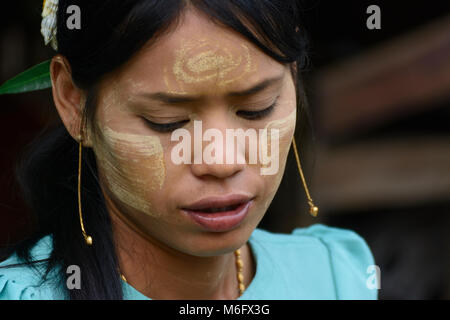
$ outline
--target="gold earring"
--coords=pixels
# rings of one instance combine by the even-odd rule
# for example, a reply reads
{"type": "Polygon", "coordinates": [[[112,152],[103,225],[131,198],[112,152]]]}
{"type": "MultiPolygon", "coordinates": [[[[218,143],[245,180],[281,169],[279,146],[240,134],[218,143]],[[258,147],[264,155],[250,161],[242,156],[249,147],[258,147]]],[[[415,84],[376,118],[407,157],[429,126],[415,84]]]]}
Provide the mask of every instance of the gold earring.
{"type": "Polygon", "coordinates": [[[303,173],[301,166],[300,160],[297,149],[295,140],[294,136],[292,142],[298,168],[306,194],[310,208],[309,213],[314,217],[316,217],[318,213],[318,207],[314,205],[313,201],[309,193],[303,173]]]}
{"type": "Polygon", "coordinates": [[[79,137],[79,152],[78,173],[78,200],[79,216],[82,233],[86,243],[90,246],[91,244],[92,246],[93,241],[92,237],[86,234],[83,222],[81,206],[81,174],[82,154],[82,141],[81,136],[77,136],[79,137]]]}

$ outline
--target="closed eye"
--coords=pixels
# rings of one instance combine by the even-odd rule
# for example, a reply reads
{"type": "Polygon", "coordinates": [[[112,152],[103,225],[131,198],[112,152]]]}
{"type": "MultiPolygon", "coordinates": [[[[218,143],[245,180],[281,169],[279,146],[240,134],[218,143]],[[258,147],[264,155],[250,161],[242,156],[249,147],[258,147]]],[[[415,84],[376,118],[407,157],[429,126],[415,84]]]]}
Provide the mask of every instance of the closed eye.
{"type": "Polygon", "coordinates": [[[149,120],[145,118],[143,118],[143,119],[148,126],[153,130],[163,133],[171,132],[179,128],[180,128],[190,121],[191,120],[184,120],[176,122],[170,123],[156,123],[149,120]]]}
{"type": "MultiPolygon", "coordinates": [[[[273,104],[266,108],[261,110],[256,111],[242,110],[236,111],[236,115],[248,120],[257,120],[262,119],[268,116],[273,112],[277,105],[278,97],[273,104]]],[[[191,120],[184,120],[176,122],[168,123],[156,123],[149,120],[144,117],[142,117],[148,127],[152,128],[151,129],[161,133],[166,133],[171,132],[177,129],[182,127],[191,120]]]]}
{"type": "Polygon", "coordinates": [[[278,99],[278,97],[273,104],[266,108],[265,109],[256,111],[242,110],[237,111],[236,114],[237,115],[248,120],[257,120],[262,119],[270,115],[274,110],[277,105],[278,99]]]}

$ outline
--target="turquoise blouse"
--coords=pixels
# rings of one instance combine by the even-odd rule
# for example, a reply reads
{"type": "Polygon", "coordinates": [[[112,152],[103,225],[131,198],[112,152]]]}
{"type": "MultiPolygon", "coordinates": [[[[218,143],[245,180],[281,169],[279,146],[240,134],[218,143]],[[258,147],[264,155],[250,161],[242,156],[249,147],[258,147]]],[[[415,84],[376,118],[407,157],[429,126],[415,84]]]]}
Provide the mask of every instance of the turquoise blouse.
{"type": "MultiPolygon", "coordinates": [[[[322,300],[339,299],[377,299],[378,291],[367,285],[371,274],[367,273],[369,266],[374,265],[374,259],[368,246],[364,240],[354,232],[349,230],[330,227],[320,224],[316,224],[306,228],[297,228],[290,234],[281,234],[273,233],[260,229],[255,229],[248,241],[256,262],[256,274],[249,286],[239,300],[276,300],[283,299],[287,300],[314,299],[322,300]]],[[[7,268],[1,268],[8,265],[20,263],[16,255],[12,255],[6,260],[0,263],[0,300],[42,299],[67,299],[66,281],[49,280],[41,284],[39,271],[27,266],[18,266],[7,268]]],[[[52,251],[52,236],[46,236],[37,243],[32,250],[33,259],[46,259],[52,251]]],[[[122,282],[124,299],[137,300],[144,300],[149,299],[125,282],[122,282]]],[[[38,269],[43,270],[46,265],[42,264],[38,269]]]]}

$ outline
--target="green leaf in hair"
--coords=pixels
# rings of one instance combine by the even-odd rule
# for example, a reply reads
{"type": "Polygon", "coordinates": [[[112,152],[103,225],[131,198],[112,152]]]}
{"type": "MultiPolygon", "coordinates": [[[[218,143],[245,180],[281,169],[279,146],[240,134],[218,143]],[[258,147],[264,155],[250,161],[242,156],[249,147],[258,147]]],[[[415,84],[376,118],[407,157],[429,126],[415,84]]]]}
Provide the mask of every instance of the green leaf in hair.
{"type": "Polygon", "coordinates": [[[0,94],[10,94],[27,92],[40,90],[52,87],[50,75],[50,61],[52,60],[48,60],[34,66],[2,84],[0,87],[0,94]]]}

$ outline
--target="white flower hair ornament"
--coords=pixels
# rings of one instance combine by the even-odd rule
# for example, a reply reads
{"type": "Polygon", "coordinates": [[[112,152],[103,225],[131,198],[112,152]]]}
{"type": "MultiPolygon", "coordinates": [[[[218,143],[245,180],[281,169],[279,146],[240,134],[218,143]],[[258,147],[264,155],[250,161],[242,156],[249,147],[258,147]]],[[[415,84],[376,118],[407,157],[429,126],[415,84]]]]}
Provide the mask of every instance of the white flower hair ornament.
{"type": "Polygon", "coordinates": [[[43,5],[41,29],[41,33],[43,36],[45,41],[45,45],[48,45],[50,43],[52,48],[57,51],[58,47],[56,35],[57,33],[57,16],[58,4],[59,0],[44,0],[43,5]]]}

